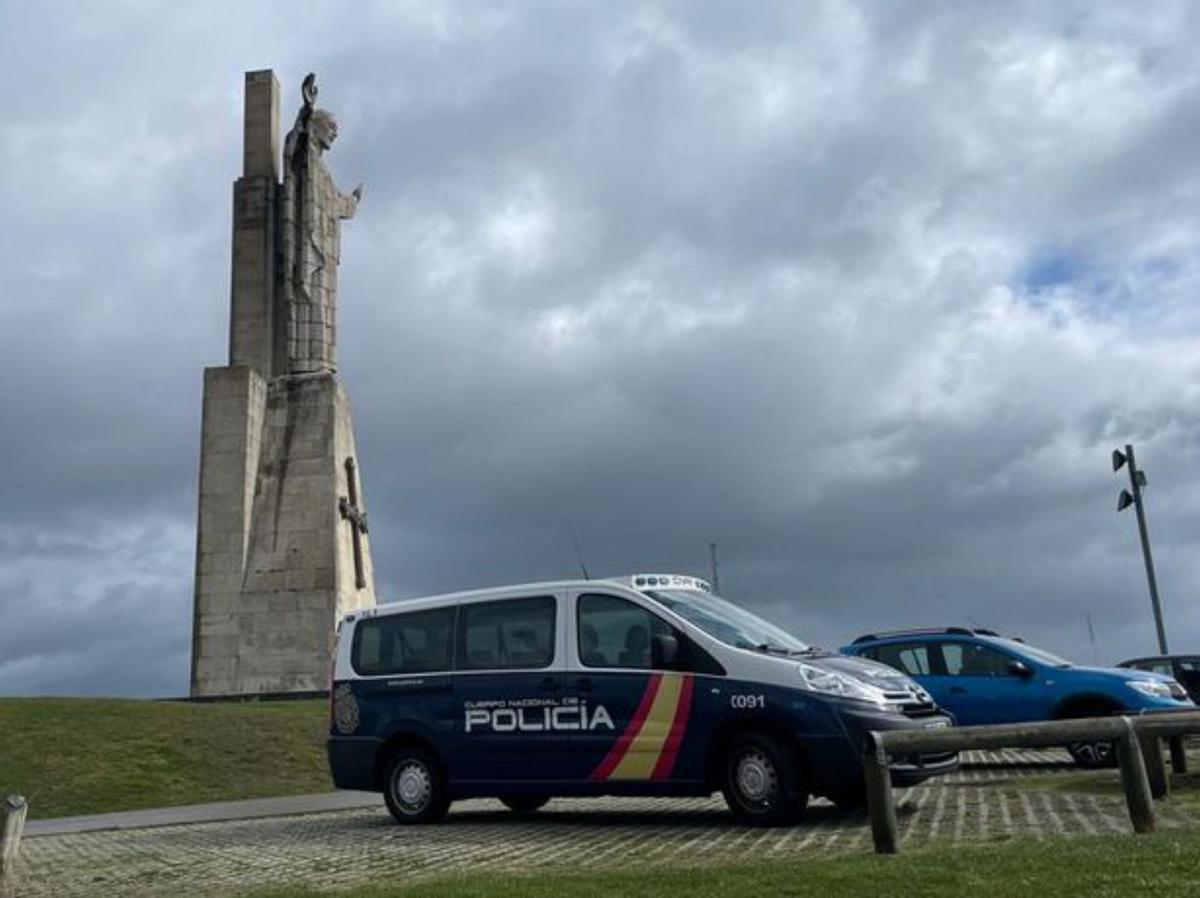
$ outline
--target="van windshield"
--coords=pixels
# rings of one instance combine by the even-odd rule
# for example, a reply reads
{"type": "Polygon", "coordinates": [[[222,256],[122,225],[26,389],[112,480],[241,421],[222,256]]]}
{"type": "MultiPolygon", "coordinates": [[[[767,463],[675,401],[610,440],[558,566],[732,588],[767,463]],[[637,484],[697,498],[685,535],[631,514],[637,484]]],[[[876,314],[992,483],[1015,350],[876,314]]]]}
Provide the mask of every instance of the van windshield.
{"type": "Polygon", "coordinates": [[[687,590],[654,590],[644,592],[647,596],[725,644],[738,648],[781,653],[801,653],[810,651],[810,647],[786,631],[715,595],[687,590]]]}

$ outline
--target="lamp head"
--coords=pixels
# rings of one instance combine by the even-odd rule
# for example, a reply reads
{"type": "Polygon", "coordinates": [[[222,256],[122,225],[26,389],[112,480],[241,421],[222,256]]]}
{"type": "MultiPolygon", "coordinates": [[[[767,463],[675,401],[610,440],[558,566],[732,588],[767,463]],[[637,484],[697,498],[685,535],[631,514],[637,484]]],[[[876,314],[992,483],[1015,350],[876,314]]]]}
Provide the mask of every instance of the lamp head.
{"type": "Polygon", "coordinates": [[[1128,491],[1123,489],[1119,495],[1117,508],[1118,512],[1122,511],[1134,503],[1134,498],[1128,491]]]}
{"type": "Polygon", "coordinates": [[[1114,449],[1112,453],[1112,465],[1114,473],[1118,471],[1123,467],[1127,460],[1126,456],[1122,451],[1114,449]]]}

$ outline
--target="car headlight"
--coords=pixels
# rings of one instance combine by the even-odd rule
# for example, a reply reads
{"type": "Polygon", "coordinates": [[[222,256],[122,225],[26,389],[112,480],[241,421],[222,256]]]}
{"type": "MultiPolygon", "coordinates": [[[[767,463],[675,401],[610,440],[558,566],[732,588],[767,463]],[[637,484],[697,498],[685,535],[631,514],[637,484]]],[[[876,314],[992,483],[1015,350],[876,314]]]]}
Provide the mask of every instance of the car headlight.
{"type": "Polygon", "coordinates": [[[1157,698],[1172,698],[1172,693],[1171,682],[1162,680],[1139,679],[1127,681],[1127,685],[1131,688],[1146,696],[1157,698]]]}
{"type": "Polygon", "coordinates": [[[874,704],[882,709],[889,709],[890,705],[886,701],[883,692],[856,679],[830,670],[799,662],[797,669],[806,688],[814,692],[856,699],[874,704]]]}

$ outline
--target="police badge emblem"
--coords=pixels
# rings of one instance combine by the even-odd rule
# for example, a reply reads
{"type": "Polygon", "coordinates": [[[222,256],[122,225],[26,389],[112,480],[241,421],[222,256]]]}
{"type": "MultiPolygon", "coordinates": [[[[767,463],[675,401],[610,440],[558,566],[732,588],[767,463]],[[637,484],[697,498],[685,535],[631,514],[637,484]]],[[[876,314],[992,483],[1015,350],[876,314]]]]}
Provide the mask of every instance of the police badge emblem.
{"type": "Polygon", "coordinates": [[[333,703],[335,724],[338,732],[344,735],[352,734],[359,727],[360,717],[359,708],[355,697],[349,685],[344,683],[335,690],[333,703]]]}

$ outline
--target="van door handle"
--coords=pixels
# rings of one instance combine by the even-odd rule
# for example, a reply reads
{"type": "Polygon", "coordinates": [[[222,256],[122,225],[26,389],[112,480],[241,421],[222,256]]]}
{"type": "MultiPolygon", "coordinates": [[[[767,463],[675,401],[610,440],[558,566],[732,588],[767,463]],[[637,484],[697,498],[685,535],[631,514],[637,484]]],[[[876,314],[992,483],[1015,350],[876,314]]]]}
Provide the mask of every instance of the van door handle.
{"type": "Polygon", "coordinates": [[[576,680],[574,684],[574,688],[583,692],[590,692],[592,689],[592,679],[585,677],[583,677],[576,680]]]}
{"type": "Polygon", "coordinates": [[[562,688],[562,682],[556,677],[546,676],[541,682],[541,686],[544,690],[551,691],[556,691],[562,688]]]}

